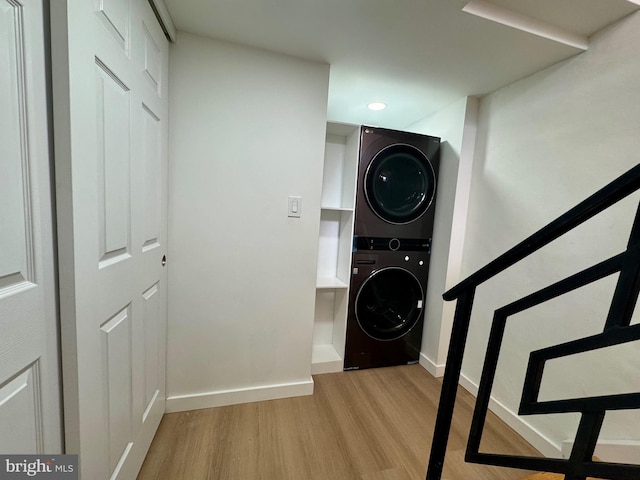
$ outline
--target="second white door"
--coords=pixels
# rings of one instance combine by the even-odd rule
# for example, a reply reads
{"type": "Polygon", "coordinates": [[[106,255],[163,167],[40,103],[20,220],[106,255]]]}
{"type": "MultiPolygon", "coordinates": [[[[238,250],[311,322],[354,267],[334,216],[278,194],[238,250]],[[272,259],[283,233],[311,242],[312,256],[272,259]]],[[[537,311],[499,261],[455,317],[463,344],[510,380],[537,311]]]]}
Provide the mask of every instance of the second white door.
{"type": "Polygon", "coordinates": [[[0,454],[54,454],[62,451],[57,320],[56,313],[52,205],[50,176],[45,63],[42,0],[0,0],[0,454]]]}

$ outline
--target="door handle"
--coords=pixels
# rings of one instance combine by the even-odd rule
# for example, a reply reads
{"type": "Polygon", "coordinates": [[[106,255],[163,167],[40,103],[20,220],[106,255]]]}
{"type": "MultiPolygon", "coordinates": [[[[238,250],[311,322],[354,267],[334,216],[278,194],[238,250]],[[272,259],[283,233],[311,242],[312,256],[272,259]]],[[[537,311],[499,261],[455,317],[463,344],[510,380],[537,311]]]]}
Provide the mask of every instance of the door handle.
{"type": "Polygon", "coordinates": [[[163,255],[161,262],[161,263],[163,267],[165,266],[167,262],[167,258],[166,255],[163,255]]]}

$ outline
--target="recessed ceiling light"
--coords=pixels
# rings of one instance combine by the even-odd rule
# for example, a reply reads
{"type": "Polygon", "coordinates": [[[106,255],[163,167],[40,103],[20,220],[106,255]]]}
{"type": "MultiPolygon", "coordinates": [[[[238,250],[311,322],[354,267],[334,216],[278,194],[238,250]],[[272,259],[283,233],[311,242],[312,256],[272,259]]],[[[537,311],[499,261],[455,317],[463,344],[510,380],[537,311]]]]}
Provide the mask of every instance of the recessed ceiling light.
{"type": "Polygon", "coordinates": [[[382,102],[372,102],[367,105],[367,107],[368,109],[376,111],[383,110],[387,108],[387,104],[386,104],[382,102]]]}

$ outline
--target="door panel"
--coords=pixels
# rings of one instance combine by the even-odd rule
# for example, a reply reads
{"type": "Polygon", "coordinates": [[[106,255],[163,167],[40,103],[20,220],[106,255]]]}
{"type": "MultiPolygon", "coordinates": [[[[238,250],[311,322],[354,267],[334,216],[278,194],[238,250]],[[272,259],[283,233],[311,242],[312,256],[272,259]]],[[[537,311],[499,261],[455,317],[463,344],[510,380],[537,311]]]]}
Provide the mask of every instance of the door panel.
{"type": "Polygon", "coordinates": [[[0,191],[0,223],[2,227],[0,234],[2,248],[0,248],[0,297],[30,286],[34,280],[33,275],[32,215],[28,203],[30,188],[29,165],[29,151],[26,121],[27,107],[25,100],[25,93],[28,88],[24,74],[26,60],[24,55],[23,22],[22,8],[6,0],[0,0],[0,29],[3,33],[3,40],[0,44],[0,110],[0,143],[2,150],[2,187],[0,191]]]}
{"type": "Polygon", "coordinates": [[[132,390],[133,380],[132,353],[132,331],[130,307],[128,306],[111,318],[101,327],[102,337],[102,376],[104,383],[104,403],[107,407],[109,456],[110,469],[113,471],[125,452],[130,441],[130,433],[132,421],[132,390]]]}
{"type": "Polygon", "coordinates": [[[64,126],[56,131],[58,203],[61,273],[61,306],[66,434],[68,451],[79,453],[81,479],[135,479],[165,408],[166,271],[161,262],[166,250],[167,95],[168,43],[146,0],[69,0],[52,5],[53,64],[62,66],[53,78],[55,124],[64,126]]]}
{"type": "Polygon", "coordinates": [[[0,452],[29,454],[46,453],[60,453],[62,447],[58,353],[55,292],[47,113],[47,102],[42,3],[35,0],[0,0],[0,324],[0,433],[0,452]]]}
{"type": "Polygon", "coordinates": [[[143,416],[142,421],[145,421],[155,402],[160,392],[160,369],[159,360],[163,357],[158,353],[165,347],[160,344],[161,335],[158,321],[160,317],[160,300],[161,294],[159,290],[159,284],[156,283],[143,294],[144,304],[143,324],[144,330],[144,373],[143,416]]]}
{"type": "Polygon", "coordinates": [[[120,46],[124,49],[128,46],[129,18],[130,7],[128,0],[99,0],[98,11],[101,19],[109,32],[120,46]]]}
{"type": "Polygon", "coordinates": [[[131,163],[129,134],[131,130],[130,117],[130,90],[113,72],[100,62],[97,66],[97,100],[96,117],[98,158],[97,179],[100,246],[99,269],[130,257],[131,245],[131,222],[130,181],[131,163]]]}
{"type": "Polygon", "coordinates": [[[143,152],[141,158],[144,170],[144,195],[143,199],[145,224],[144,239],[142,247],[143,252],[159,247],[159,243],[163,204],[162,199],[162,166],[160,161],[162,125],[158,116],[146,105],[142,103],[141,110],[143,121],[143,128],[141,137],[143,152]]]}
{"type": "Polygon", "coordinates": [[[44,452],[43,437],[43,427],[40,416],[41,400],[41,394],[39,382],[38,362],[36,362],[0,386],[0,427],[2,432],[12,432],[12,435],[1,435],[0,440],[0,451],[4,454],[23,454],[27,452],[44,452]]]}
{"type": "Polygon", "coordinates": [[[143,20],[144,48],[144,69],[148,79],[153,89],[157,92],[159,97],[161,94],[162,66],[162,52],[155,40],[150,28],[147,25],[143,20]]]}

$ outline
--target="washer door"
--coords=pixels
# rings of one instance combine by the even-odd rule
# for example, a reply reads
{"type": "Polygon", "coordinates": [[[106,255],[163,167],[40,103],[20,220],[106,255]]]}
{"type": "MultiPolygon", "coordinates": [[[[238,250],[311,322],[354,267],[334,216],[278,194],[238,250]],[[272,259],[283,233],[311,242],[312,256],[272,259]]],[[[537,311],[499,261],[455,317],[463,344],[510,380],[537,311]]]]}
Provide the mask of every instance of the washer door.
{"type": "Polygon", "coordinates": [[[396,267],[387,267],[374,272],[361,286],[356,297],[355,308],[356,319],[363,331],[373,338],[379,340],[394,340],[406,334],[416,325],[422,313],[423,301],[423,290],[417,278],[407,270],[396,267]]]}
{"type": "Polygon", "coordinates": [[[385,148],[378,152],[370,163],[365,174],[364,185],[365,196],[370,207],[381,219],[394,224],[404,224],[414,221],[426,212],[434,198],[436,182],[434,170],[426,156],[416,148],[406,144],[395,144],[385,148]]]}

